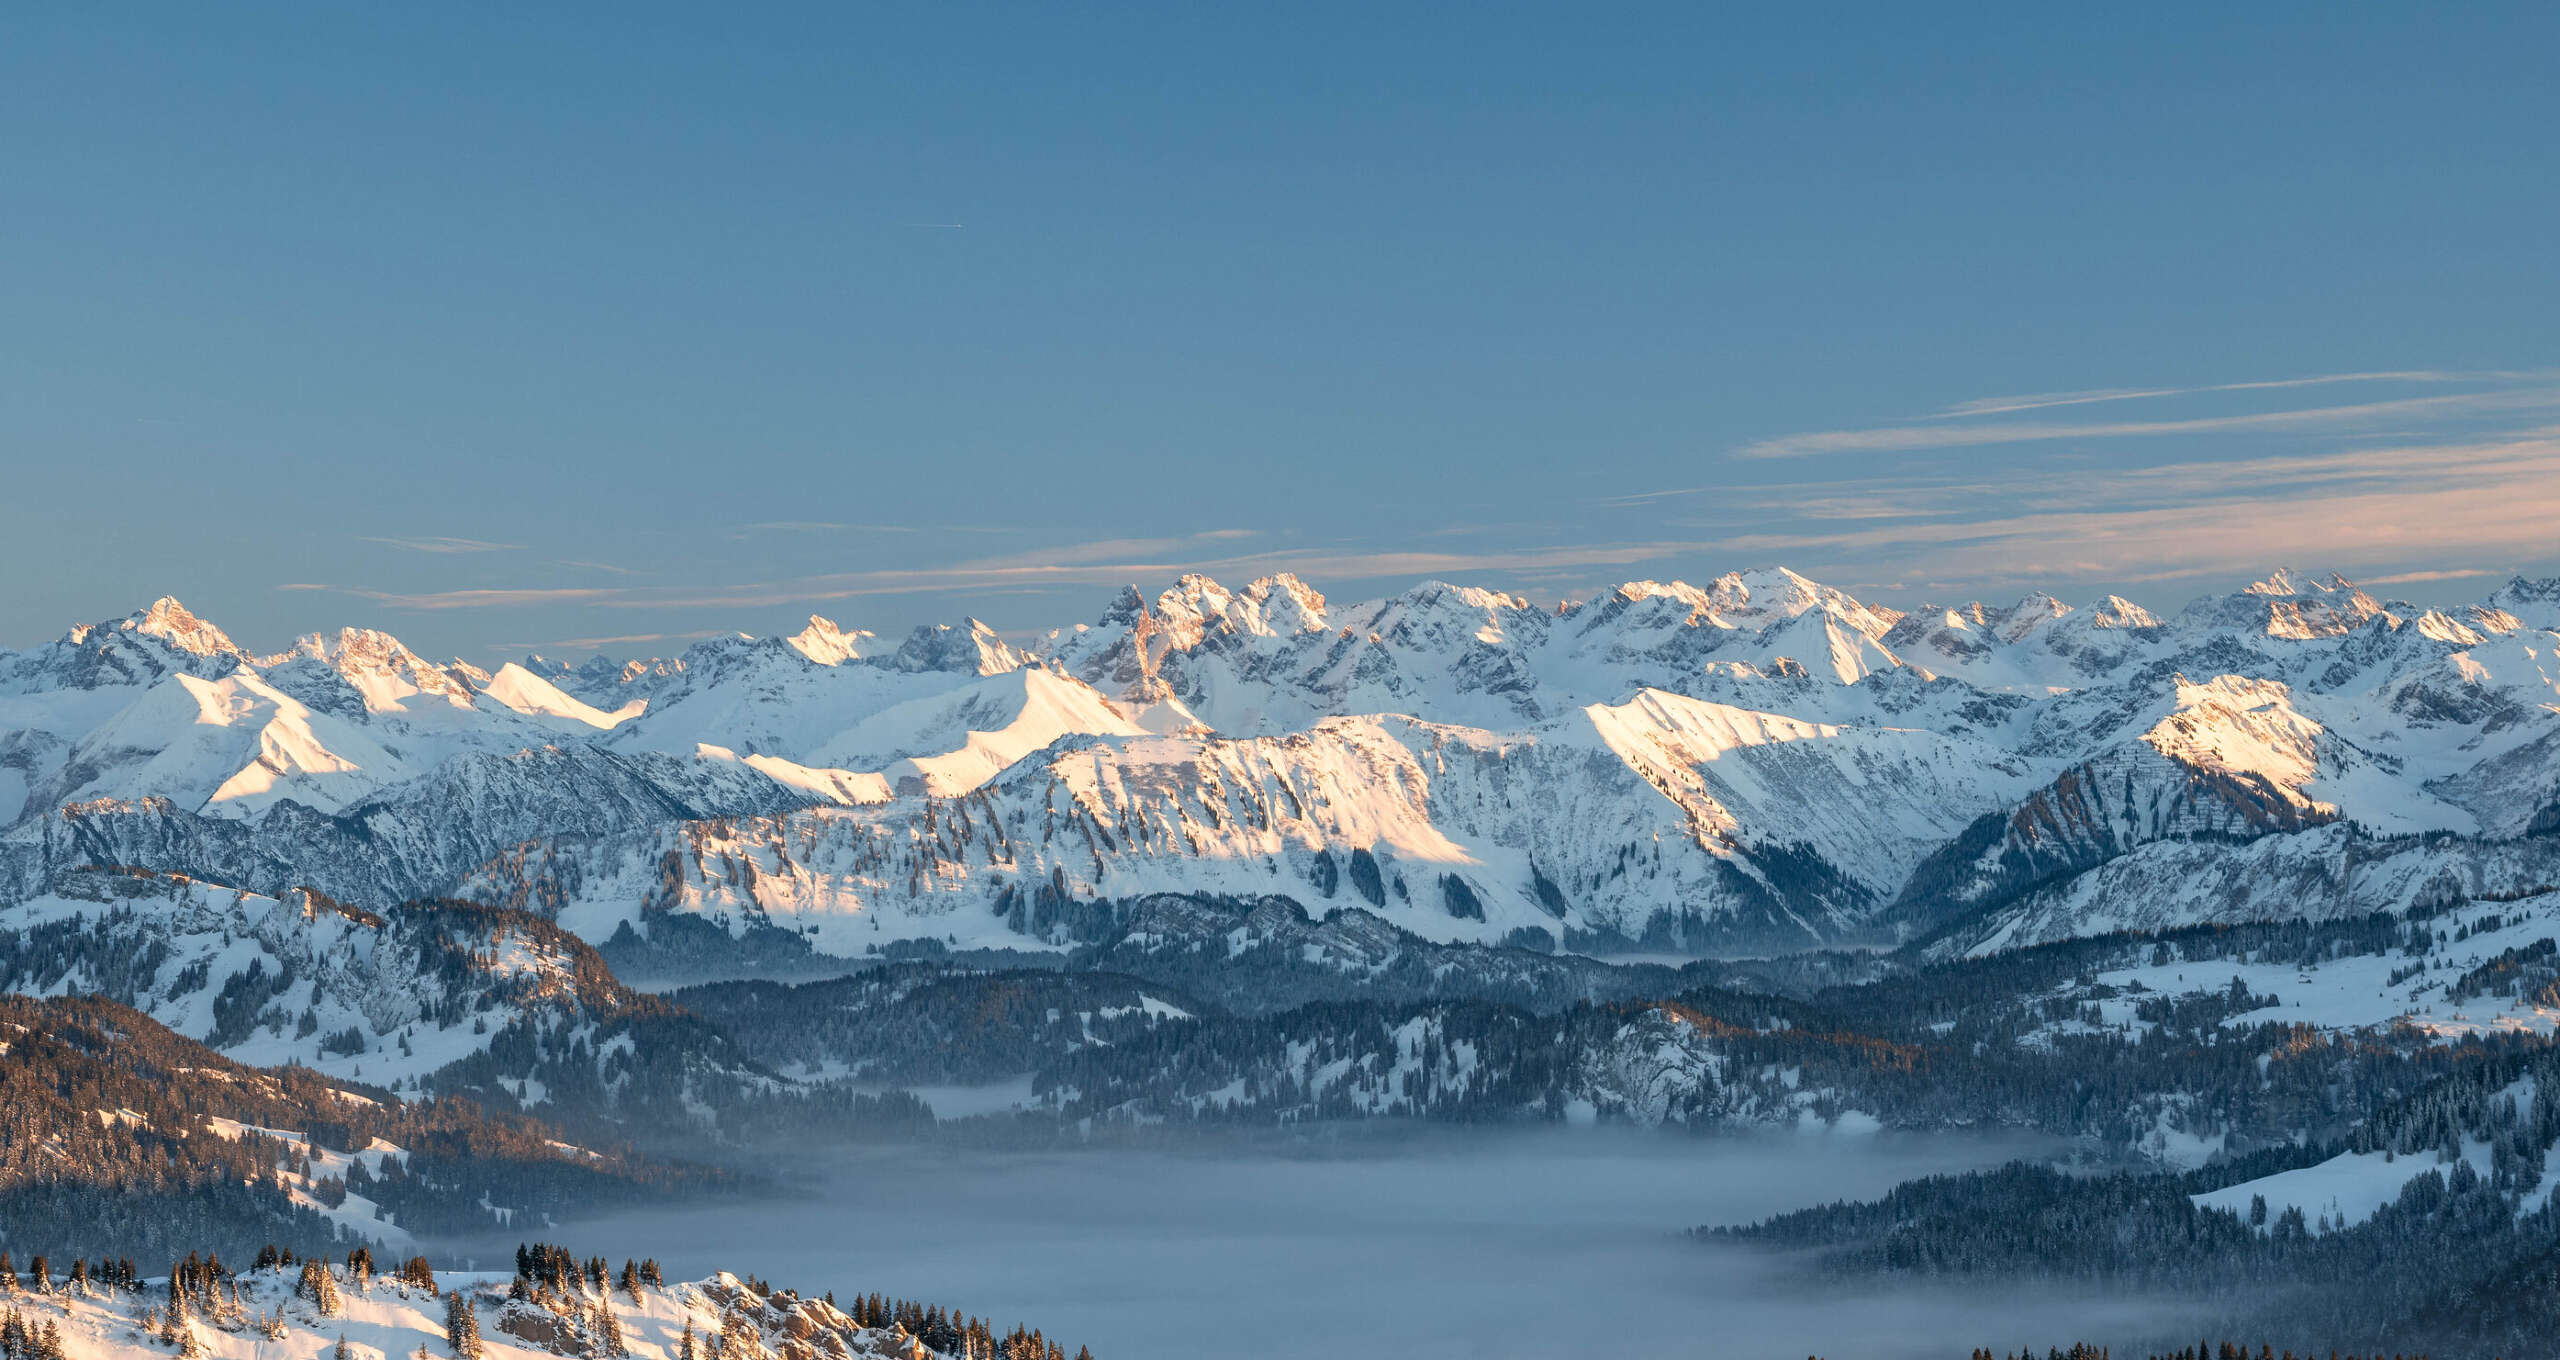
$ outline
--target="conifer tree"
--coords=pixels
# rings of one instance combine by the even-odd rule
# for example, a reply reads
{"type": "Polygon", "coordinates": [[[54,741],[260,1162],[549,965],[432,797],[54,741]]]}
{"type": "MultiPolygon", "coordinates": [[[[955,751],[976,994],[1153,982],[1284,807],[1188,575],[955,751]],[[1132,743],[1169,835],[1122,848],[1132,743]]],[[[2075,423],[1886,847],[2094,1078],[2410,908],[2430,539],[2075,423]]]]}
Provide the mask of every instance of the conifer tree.
{"type": "Polygon", "coordinates": [[[451,1351],[456,1360],[480,1360],[483,1348],[474,1309],[465,1288],[457,1287],[446,1295],[446,1326],[451,1351]]]}
{"type": "Polygon", "coordinates": [[[592,1307],[590,1327],[594,1341],[596,1354],[609,1357],[627,1356],[628,1351],[618,1320],[611,1307],[609,1300],[599,1299],[592,1307]]]}
{"type": "Polygon", "coordinates": [[[334,1275],[325,1262],[315,1260],[304,1263],[296,1288],[296,1295],[312,1303],[320,1316],[336,1316],[340,1307],[340,1299],[334,1275]]]}

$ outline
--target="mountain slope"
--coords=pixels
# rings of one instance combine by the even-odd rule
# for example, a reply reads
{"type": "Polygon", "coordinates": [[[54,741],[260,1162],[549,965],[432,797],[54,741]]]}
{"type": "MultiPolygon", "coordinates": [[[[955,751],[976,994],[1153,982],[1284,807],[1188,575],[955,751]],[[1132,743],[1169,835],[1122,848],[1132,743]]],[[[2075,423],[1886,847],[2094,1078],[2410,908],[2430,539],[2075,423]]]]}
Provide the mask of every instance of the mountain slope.
{"type": "Polygon", "coordinates": [[[556,1129],[458,1100],[400,1101],[293,1067],[264,1071],[240,1065],[166,1029],[141,1012],[95,997],[39,999],[0,995],[0,1102],[0,1230],[13,1247],[110,1248],[146,1257],[207,1246],[242,1257],[258,1242],[281,1238],[326,1242],[337,1236],[406,1248],[416,1233],[486,1230],[512,1213],[553,1213],[667,1192],[700,1179],[562,1142],[556,1129]]]}

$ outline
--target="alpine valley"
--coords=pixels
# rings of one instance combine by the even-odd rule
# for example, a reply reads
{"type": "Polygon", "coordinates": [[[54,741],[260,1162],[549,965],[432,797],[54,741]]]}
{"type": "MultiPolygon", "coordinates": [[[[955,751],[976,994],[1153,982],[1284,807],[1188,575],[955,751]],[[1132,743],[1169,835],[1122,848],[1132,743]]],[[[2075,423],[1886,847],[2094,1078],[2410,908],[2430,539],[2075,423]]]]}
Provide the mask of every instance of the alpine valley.
{"type": "MultiPolygon", "coordinates": [[[[671,658],[438,662],[356,627],[257,654],[171,598],[0,658],[1,1244],[24,1254],[280,1251],[144,1318],[45,1295],[60,1328],[147,1349],[243,1306],[316,1355],[325,1315],[393,1334],[436,1297],[433,1272],[331,1314],[285,1256],[397,1252],[646,1204],[787,1191],[812,1141],[1089,1155],[1133,1147],[1349,1148],[1448,1125],[1625,1125],[1669,1137],[1996,1132],[2040,1139],[2041,1158],[1751,1223],[1700,1225],[1698,1250],[1777,1247],[1813,1277],[2072,1282],[2174,1290],[2229,1333],[2459,1355],[2560,1356],[2560,580],[2513,580],[2466,606],[2425,608],[2292,571],[2161,614],[2118,597],[1891,607],[1773,568],[1691,583],[1633,581],[1566,605],[1436,582],[1346,605],[1285,574],[1233,588],[1197,575],[1032,637],[965,621],[890,640],[817,618],[791,637],[720,637],[671,658]]],[[[733,1314],[837,1354],[989,1354],[984,1324],[877,1298],[828,1303],[735,1277],[621,1289],[542,1248],[505,1276],[448,1282],[533,1348],[583,1356],[733,1314]]]]}

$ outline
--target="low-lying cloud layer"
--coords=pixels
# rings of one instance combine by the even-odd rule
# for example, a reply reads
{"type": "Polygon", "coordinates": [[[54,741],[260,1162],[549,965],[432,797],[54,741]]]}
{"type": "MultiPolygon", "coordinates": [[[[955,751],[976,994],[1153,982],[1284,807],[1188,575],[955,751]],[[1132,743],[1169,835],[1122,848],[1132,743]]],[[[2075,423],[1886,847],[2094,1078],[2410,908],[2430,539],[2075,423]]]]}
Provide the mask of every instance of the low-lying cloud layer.
{"type": "Polygon", "coordinates": [[[1890,1288],[1814,1280],[1783,1258],[1691,1242],[1682,1229],[1884,1190],[1908,1177],[1996,1163],[2022,1151],[2015,1141],[1814,1135],[1770,1141],[1591,1132],[1438,1136],[1383,1148],[1292,1156],[1097,1152],[1038,1155],[818,1152],[809,1162],[831,1168],[822,1188],[744,1213],[719,1205],[615,1219],[570,1236],[661,1256],[673,1271],[743,1270],[804,1290],[883,1290],[1031,1323],[1110,1360],[1233,1357],[1663,1355],[1774,1356],[1817,1354],[1848,1360],[1960,1356],[1976,1346],[2174,1334],[2191,1319],[2155,1301],[2080,1293],[2041,1296],[1947,1285],[1890,1288]]]}

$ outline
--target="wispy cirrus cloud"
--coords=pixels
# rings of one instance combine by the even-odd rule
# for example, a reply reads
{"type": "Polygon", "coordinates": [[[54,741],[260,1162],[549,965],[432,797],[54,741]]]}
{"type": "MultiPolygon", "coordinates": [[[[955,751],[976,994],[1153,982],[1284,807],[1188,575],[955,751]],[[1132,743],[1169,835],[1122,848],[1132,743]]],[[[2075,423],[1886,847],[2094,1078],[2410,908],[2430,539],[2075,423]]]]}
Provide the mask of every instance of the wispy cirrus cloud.
{"type": "Polygon", "coordinates": [[[634,593],[597,602],[614,607],[736,607],[817,603],[870,596],[1118,585],[1191,573],[1248,578],[1287,573],[1329,581],[1427,577],[1477,572],[1629,565],[1700,551],[1711,543],[1650,541],[1639,543],[1592,543],[1469,553],[1312,547],[1263,553],[1098,557],[1081,545],[1059,550],[1055,556],[965,562],[941,567],[850,572],[737,585],[634,593]]]}
{"type": "Polygon", "coordinates": [[[2560,387],[2538,387],[2243,414],[2161,420],[2101,422],[2020,422],[1900,425],[1791,434],[1749,443],[1734,453],[1735,458],[1754,460],[1833,454],[1867,454],[1962,449],[2021,443],[2259,432],[2315,432],[2383,428],[2396,421],[2423,421],[2501,412],[2517,412],[2560,407],[2560,387]]]}
{"type": "Polygon", "coordinates": [[[1934,415],[1935,419],[1975,417],[2107,402],[2291,389],[2346,384],[2389,383],[2440,383],[2502,381],[2543,375],[2506,371],[2470,372],[2431,370],[2395,370],[2321,375],[2296,378],[2175,387],[2121,388],[1983,398],[1957,403],[1934,415]]]}
{"type": "Polygon", "coordinates": [[[1976,519],[2008,512],[2088,506],[2100,498],[2116,509],[2181,505],[2241,494],[2279,494],[2290,497],[2360,488],[2374,490],[2493,485],[2509,479],[2531,482],[2549,469],[2549,450],[2560,437],[2560,426],[2526,428],[2499,437],[2235,459],[2191,459],[2155,464],[2112,462],[2091,458],[2049,458],[1989,472],[1963,464],[1910,465],[1853,480],[1808,480],[1723,488],[1715,508],[1722,518],[1694,514],[1670,522],[1692,528],[1768,521],[1780,515],[1814,521],[1976,519]]]}
{"type": "MultiPolygon", "coordinates": [[[[2472,560],[2547,560],[2555,554],[2551,524],[2560,521],[2560,431],[2543,430],[2503,439],[2220,463],[2195,462],[2143,468],[2080,467],[1991,483],[1934,485],[1935,497],[1913,498],[1885,478],[1840,512],[1796,530],[1734,532],[1718,540],[1724,551],[1898,566],[1951,579],[2156,580],[2260,568],[2293,560],[2411,568],[2393,574],[2399,582],[2458,579],[2479,568],[2424,566],[2452,554],[2472,560]]],[[[1689,522],[1692,529],[1734,528],[1752,508],[1744,503],[1730,520],[1689,522]]]]}
{"type": "Polygon", "coordinates": [[[1254,536],[1247,531],[1213,530],[1178,538],[1101,540],[941,565],[832,573],[739,583],[634,587],[539,587],[403,592],[300,582],[281,589],[334,591],[398,608],[433,611],[518,608],[570,604],[622,609],[748,608],[786,604],[812,604],[871,596],[999,592],[1116,585],[1195,572],[1248,578],[1284,573],[1336,581],[1633,566],[1714,547],[1705,540],[1579,543],[1466,552],[1322,545],[1248,553],[1217,552],[1216,545],[1254,536]]]}
{"type": "Polygon", "coordinates": [[[398,592],[327,583],[296,582],[277,585],[279,591],[336,593],[401,608],[431,611],[607,602],[619,592],[611,588],[538,587],[530,588],[468,589],[436,592],[398,592]]]}
{"type": "MultiPolygon", "coordinates": [[[[1634,575],[1690,574],[1780,562],[1831,579],[1965,590],[2004,581],[2129,583],[2245,571],[2291,560],[2383,571],[2374,584],[2449,582],[2490,574],[2482,562],[2543,563],[2560,557],[2550,526],[2560,518],[2560,373],[2468,373],[2407,369],[2180,388],[2123,388],[1979,399],[1922,420],[1764,440],[1695,485],[1593,498],[1517,524],[1452,522],[1318,541],[1241,525],[1151,536],[1111,535],[1018,548],[1020,529],[997,552],[967,553],[969,526],[878,525],[836,520],[778,520],[736,527],[738,542],[776,533],[841,534],[869,558],[835,571],[722,578],[717,556],[640,577],[606,563],[552,562],[567,579],[428,591],[298,583],[412,611],[728,611],[878,597],[1022,597],[1206,574],[1234,583],[1286,571],[1333,590],[1429,578],[1584,594],[1634,575]],[[2488,388],[2276,410],[2112,420],[2003,417],[2055,408],[2213,393],[2266,393],[2380,382],[2488,384],[2488,388]],[[1889,454],[1857,466],[1807,457],[1822,453],[1889,454]],[[580,570],[609,571],[616,579],[578,584],[580,570]],[[868,546],[864,534],[900,535],[868,546]]],[[[528,644],[592,649],[707,635],[588,627],[599,635],[528,644]]]]}
{"type": "Polygon", "coordinates": [[[1001,526],[985,525],[914,524],[904,523],[824,520],[776,520],[745,523],[734,526],[729,536],[735,539],[744,539],[759,534],[781,533],[806,534],[850,533],[855,534],[997,534],[1018,531],[1001,526]]]}
{"type": "Polygon", "coordinates": [[[732,636],[734,631],[723,629],[701,629],[697,630],[631,633],[603,636],[559,638],[542,641],[519,641],[490,644],[484,650],[490,653],[538,652],[547,649],[584,651],[607,647],[639,645],[675,641],[692,642],[714,637],[732,636]]]}
{"type": "Polygon", "coordinates": [[[2363,577],[2359,583],[2366,585],[2391,585],[2424,583],[2492,577],[2501,573],[2483,568],[2400,572],[2386,575],[2363,577]]]}
{"type": "Polygon", "coordinates": [[[412,537],[386,536],[362,536],[360,541],[395,547],[410,551],[443,555],[484,553],[522,550],[523,545],[466,538],[438,536],[412,537]]]}

